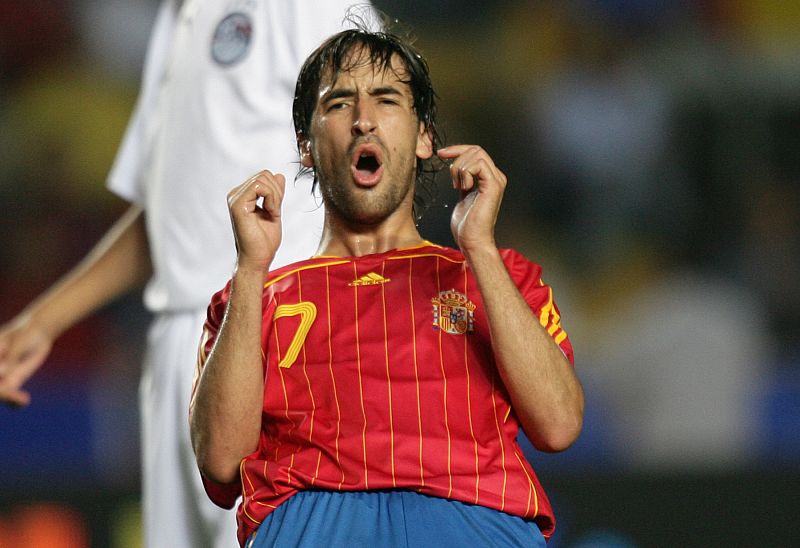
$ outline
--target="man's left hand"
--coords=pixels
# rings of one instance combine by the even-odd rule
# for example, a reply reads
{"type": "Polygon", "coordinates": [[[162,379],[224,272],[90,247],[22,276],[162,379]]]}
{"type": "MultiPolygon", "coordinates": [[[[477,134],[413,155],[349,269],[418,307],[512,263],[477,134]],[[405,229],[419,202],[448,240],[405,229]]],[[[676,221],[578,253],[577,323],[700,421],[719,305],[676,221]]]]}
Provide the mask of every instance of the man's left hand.
{"type": "Polygon", "coordinates": [[[464,253],[488,247],[495,247],[494,230],[501,202],[507,183],[507,179],[504,173],[498,169],[486,151],[477,145],[454,145],[438,150],[438,156],[443,160],[453,159],[450,169],[453,186],[461,192],[461,198],[454,208],[451,218],[451,230],[456,243],[464,253]]]}

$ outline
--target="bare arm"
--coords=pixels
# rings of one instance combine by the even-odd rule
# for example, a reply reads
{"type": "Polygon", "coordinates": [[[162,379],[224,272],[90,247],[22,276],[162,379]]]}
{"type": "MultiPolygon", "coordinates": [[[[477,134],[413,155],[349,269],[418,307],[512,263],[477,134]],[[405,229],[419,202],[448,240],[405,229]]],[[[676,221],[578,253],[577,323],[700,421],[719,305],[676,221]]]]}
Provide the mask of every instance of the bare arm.
{"type": "Polygon", "coordinates": [[[489,322],[493,348],[499,371],[524,430],[536,448],[545,451],[560,451],[566,449],[578,438],[582,425],[584,401],[582,388],[573,368],[555,343],[538,322],[509,275],[494,241],[494,228],[507,178],[480,147],[459,145],[443,149],[438,153],[445,159],[452,158],[451,172],[454,184],[462,193],[462,199],[454,210],[451,225],[454,236],[476,278],[489,322]]]}
{"type": "Polygon", "coordinates": [[[190,409],[190,434],[199,468],[205,477],[219,483],[232,483],[238,478],[240,461],[257,447],[261,426],[264,382],[261,357],[262,300],[264,277],[273,259],[281,239],[280,207],[284,189],[284,177],[264,171],[230,192],[228,200],[238,253],[228,304],[217,338],[199,377],[190,409]],[[258,197],[264,197],[264,208],[256,207],[258,197]]]}
{"type": "Polygon", "coordinates": [[[536,319],[511,279],[499,254],[496,250],[473,250],[466,257],[476,277],[489,321],[492,343],[500,374],[511,397],[514,408],[526,433],[536,448],[545,451],[560,451],[569,447],[577,438],[581,430],[583,413],[583,393],[574,369],[557,345],[536,319]]]}
{"type": "Polygon", "coordinates": [[[98,309],[147,280],[152,270],[143,212],[138,206],[132,206],[110,229],[83,260],[0,329],[0,401],[15,405],[28,405],[31,395],[21,387],[45,361],[56,338],[67,329],[98,309]]]}

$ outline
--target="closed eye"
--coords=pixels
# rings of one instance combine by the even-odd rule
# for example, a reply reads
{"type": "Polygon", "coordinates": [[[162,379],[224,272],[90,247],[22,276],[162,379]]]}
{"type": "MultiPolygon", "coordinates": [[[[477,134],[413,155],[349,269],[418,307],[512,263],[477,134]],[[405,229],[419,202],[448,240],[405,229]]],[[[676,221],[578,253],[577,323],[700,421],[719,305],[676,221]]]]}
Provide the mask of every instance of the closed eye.
{"type": "Polygon", "coordinates": [[[330,103],[327,108],[327,111],[331,111],[344,109],[345,108],[350,104],[346,102],[337,102],[335,103],[330,103]]]}
{"type": "Polygon", "coordinates": [[[370,95],[381,105],[399,105],[401,100],[405,97],[399,89],[390,85],[388,86],[382,86],[370,91],[370,95]]]}

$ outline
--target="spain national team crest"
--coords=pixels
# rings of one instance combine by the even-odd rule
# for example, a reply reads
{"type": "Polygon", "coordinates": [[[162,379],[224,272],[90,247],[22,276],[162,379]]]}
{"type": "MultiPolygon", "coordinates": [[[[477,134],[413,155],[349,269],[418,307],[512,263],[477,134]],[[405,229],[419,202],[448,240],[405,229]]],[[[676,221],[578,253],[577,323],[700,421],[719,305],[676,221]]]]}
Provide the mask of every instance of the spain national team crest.
{"type": "Polygon", "coordinates": [[[454,290],[440,292],[438,296],[432,299],[433,309],[433,325],[434,329],[440,329],[445,332],[456,335],[461,335],[474,330],[474,313],[475,305],[463,294],[454,290]]]}
{"type": "Polygon", "coordinates": [[[223,65],[233,65],[242,59],[249,49],[252,36],[253,27],[250,17],[244,13],[236,12],[226,16],[217,26],[212,39],[211,53],[214,60],[223,65]]]}

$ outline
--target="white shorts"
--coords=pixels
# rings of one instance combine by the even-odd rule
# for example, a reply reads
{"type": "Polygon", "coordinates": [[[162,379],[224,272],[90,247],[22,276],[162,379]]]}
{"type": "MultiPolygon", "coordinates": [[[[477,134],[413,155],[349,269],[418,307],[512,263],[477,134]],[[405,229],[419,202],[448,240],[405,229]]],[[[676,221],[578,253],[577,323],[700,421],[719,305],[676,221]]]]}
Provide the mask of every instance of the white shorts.
{"type": "Polygon", "coordinates": [[[142,430],[142,457],[143,473],[142,506],[144,526],[144,547],[149,548],[238,548],[235,512],[222,509],[213,504],[205,494],[189,439],[188,410],[191,388],[205,311],[200,312],[160,314],[154,321],[149,330],[139,396],[142,430]]]}

